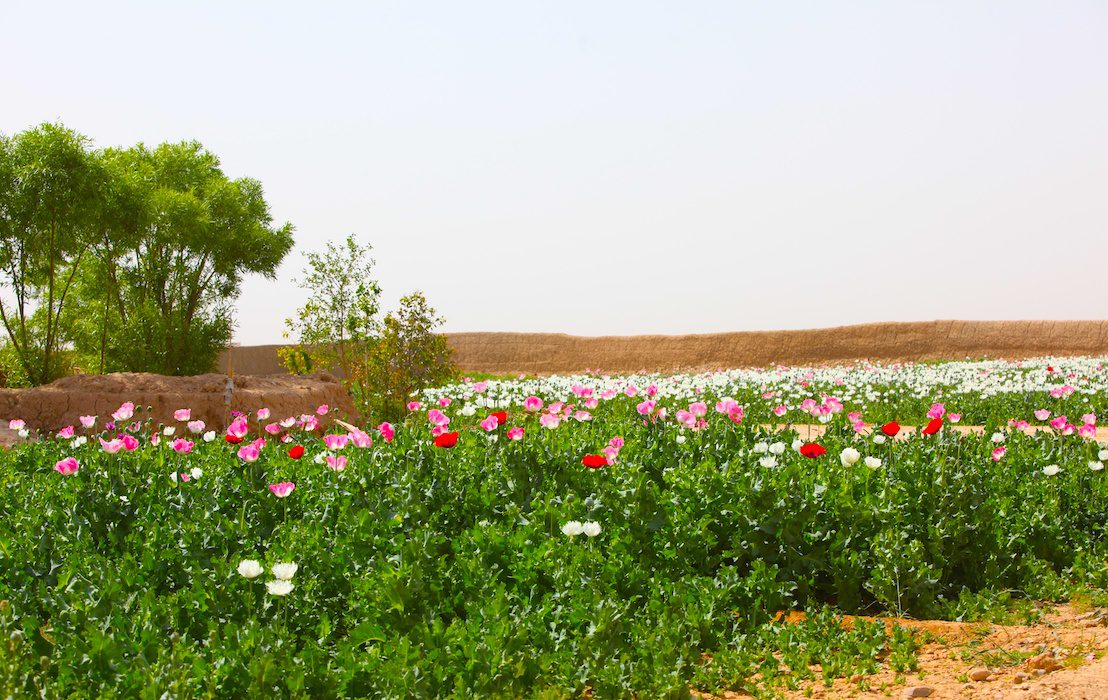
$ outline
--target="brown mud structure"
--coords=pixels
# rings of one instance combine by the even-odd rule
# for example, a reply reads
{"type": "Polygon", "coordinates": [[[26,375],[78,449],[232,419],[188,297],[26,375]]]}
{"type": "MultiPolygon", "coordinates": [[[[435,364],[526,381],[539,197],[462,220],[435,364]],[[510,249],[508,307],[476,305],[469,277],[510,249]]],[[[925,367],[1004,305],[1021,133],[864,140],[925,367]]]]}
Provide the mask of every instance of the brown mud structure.
{"type": "Polygon", "coordinates": [[[234,378],[234,387],[227,401],[227,375],[211,374],[188,377],[175,377],[135,373],[119,373],[104,375],[77,375],[63,378],[48,385],[31,389],[0,389],[0,417],[3,421],[1,432],[8,433],[7,422],[15,418],[23,419],[31,430],[54,431],[69,425],[80,427],[79,415],[98,415],[97,430],[102,427],[123,402],[130,401],[136,405],[134,421],[152,417],[156,424],[177,425],[172,415],[176,409],[190,408],[192,420],[203,420],[209,429],[220,431],[230,422],[231,411],[253,412],[261,408],[269,408],[274,420],[314,412],[319,405],[328,404],[336,417],[358,417],[352,400],[339,381],[328,373],[299,376],[240,376],[234,378]]]}
{"type": "MultiPolygon", "coordinates": [[[[451,333],[447,337],[462,371],[508,374],[524,373],[545,374],[598,370],[608,372],[677,371],[766,366],[773,363],[789,365],[842,363],[862,359],[890,362],[965,359],[1108,354],[1108,321],[946,321],[881,323],[806,330],[766,331],[666,336],[658,335],[585,337],[548,333],[451,333]]],[[[221,371],[243,374],[267,374],[285,372],[277,358],[277,345],[232,348],[220,358],[221,371]]]]}

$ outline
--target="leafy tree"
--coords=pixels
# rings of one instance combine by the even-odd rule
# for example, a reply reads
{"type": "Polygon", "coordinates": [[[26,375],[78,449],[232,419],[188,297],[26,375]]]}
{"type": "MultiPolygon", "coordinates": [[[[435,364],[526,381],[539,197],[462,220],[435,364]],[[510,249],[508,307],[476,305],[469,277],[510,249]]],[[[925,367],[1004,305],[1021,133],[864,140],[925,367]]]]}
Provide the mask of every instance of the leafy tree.
{"type": "Polygon", "coordinates": [[[179,375],[209,371],[230,339],[233,326],[233,300],[238,296],[245,273],[259,273],[271,279],[293,244],[291,223],[275,226],[259,182],[251,178],[231,179],[222,172],[218,158],[195,140],[150,148],[140,145],[127,149],[109,149],[103,156],[112,175],[110,228],[96,240],[94,264],[88,265],[81,290],[89,299],[91,323],[84,323],[81,346],[87,353],[99,355],[101,370],[147,371],[179,375]]]}
{"type": "Polygon", "coordinates": [[[399,309],[379,319],[380,286],[371,276],[375,262],[369,257],[371,245],[361,246],[351,234],[339,245],[329,243],[323,252],[308,254],[308,271],[300,285],[311,293],[307,303],[299,309],[296,319],[286,319],[287,337],[295,333],[300,344],[279,350],[284,365],[292,372],[303,373],[315,368],[336,370],[364,413],[386,419],[393,419],[402,415],[409,396],[414,391],[446,381],[456,374],[451,360],[451,351],[444,338],[434,332],[443,323],[420,292],[402,298],[399,309]]]}
{"type": "Polygon", "coordinates": [[[452,361],[452,351],[447,342],[446,337],[436,332],[443,322],[421,292],[415,292],[402,298],[398,310],[387,314],[383,320],[381,334],[365,365],[356,369],[366,371],[359,383],[373,389],[365,400],[369,413],[387,420],[394,420],[403,416],[411,396],[422,389],[446,383],[455,377],[456,369],[452,361]]]}
{"type": "Polygon", "coordinates": [[[67,340],[63,320],[80,266],[102,229],[104,210],[103,195],[107,178],[98,154],[90,150],[87,138],[60,125],[46,123],[10,138],[0,135],[0,272],[0,285],[6,298],[0,299],[0,317],[18,366],[30,384],[44,384],[65,373],[67,359],[63,354],[67,340]]]}
{"type": "Polygon", "coordinates": [[[355,376],[355,364],[363,364],[378,331],[378,322],[380,287],[371,276],[375,262],[369,255],[372,247],[359,245],[352,234],[340,244],[328,243],[323,253],[311,252],[307,255],[307,272],[299,285],[310,292],[309,300],[298,311],[297,317],[286,319],[286,338],[295,333],[301,346],[281,349],[282,360],[291,371],[306,372],[315,367],[337,370],[348,381],[355,376]]]}

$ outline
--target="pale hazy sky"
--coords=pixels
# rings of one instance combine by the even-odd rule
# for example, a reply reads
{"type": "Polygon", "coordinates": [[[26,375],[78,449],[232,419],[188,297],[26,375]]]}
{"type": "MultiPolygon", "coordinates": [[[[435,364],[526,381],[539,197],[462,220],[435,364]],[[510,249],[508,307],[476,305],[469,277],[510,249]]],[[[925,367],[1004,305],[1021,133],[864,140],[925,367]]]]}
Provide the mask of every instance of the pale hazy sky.
{"type": "Polygon", "coordinates": [[[274,282],[252,278],[239,303],[237,340],[246,344],[280,341],[282,322],[305,298],[293,282],[306,252],[351,233],[373,245],[386,303],[420,288],[447,319],[447,330],[557,331],[592,335],[795,328],[883,320],[1069,318],[1108,318],[1108,3],[1099,1],[876,2],[479,2],[5,2],[0,17],[0,131],[10,134],[45,120],[60,120],[104,146],[196,138],[220,156],[227,174],[260,179],[277,220],[295,224],[297,245],[274,282]]]}

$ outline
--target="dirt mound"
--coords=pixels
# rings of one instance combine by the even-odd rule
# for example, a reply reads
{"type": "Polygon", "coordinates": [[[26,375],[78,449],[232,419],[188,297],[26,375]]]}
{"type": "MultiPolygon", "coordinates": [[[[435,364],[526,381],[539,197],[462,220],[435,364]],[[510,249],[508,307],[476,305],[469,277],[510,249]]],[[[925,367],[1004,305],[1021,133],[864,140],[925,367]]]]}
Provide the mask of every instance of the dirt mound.
{"type": "Polygon", "coordinates": [[[82,375],[67,377],[45,386],[31,389],[0,389],[0,418],[5,429],[9,419],[22,418],[32,430],[54,431],[68,425],[79,425],[79,415],[97,415],[101,426],[124,401],[132,401],[136,406],[136,418],[146,418],[146,406],[156,422],[174,423],[173,414],[176,409],[191,408],[193,420],[202,420],[213,429],[220,430],[229,422],[231,410],[248,412],[265,407],[270,409],[274,419],[313,412],[321,404],[328,404],[336,417],[356,417],[356,410],[349,396],[336,378],[328,373],[300,376],[235,376],[232,393],[227,401],[227,375],[209,374],[190,377],[172,377],[151,374],[119,373],[104,375],[82,375]]]}
{"type": "Polygon", "coordinates": [[[1108,355],[1108,321],[1046,321],[998,322],[936,321],[916,323],[883,323],[810,330],[745,332],[676,336],[578,337],[560,334],[462,333],[448,336],[458,363],[465,370],[495,373],[533,372],[538,373],[570,372],[591,369],[616,372],[684,370],[766,366],[774,362],[789,365],[833,363],[862,359],[889,361],[914,361],[992,357],[1013,358],[1049,355],[1108,355]]]}
{"type": "MultiPolygon", "coordinates": [[[[742,332],[676,336],[622,336],[586,337],[545,333],[455,333],[447,335],[458,365],[463,371],[497,373],[563,373],[595,369],[610,372],[667,371],[765,366],[775,362],[788,365],[838,363],[860,359],[888,361],[914,361],[975,358],[1015,358],[1051,355],[1108,355],[1108,321],[947,321],[871,324],[807,330],[742,332]]],[[[219,359],[221,370],[242,374],[284,373],[277,356],[278,345],[233,347],[219,359]]]]}

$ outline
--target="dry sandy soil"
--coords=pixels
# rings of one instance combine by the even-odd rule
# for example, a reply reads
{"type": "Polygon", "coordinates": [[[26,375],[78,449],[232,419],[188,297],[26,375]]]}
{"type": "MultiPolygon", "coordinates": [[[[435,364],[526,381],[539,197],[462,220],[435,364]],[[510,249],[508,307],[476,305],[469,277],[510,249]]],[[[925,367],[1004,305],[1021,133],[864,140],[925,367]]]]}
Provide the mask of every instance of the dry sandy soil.
{"type": "MultiPolygon", "coordinates": [[[[881,323],[808,330],[744,332],[671,336],[626,336],[584,337],[547,333],[451,333],[446,337],[453,348],[457,364],[465,371],[501,374],[578,372],[593,369],[610,372],[663,371],[767,366],[773,362],[787,365],[837,363],[856,360],[907,361],[977,358],[1015,358],[1052,355],[1108,355],[1108,321],[933,321],[929,322],[881,323]]],[[[220,359],[221,371],[239,374],[266,374],[284,371],[277,359],[277,345],[234,347],[220,359]]]]}
{"type": "MultiPolygon", "coordinates": [[[[892,698],[911,697],[988,699],[992,698],[1102,700],[1108,697],[1108,630],[1108,610],[1081,610],[1070,606],[1044,607],[1041,621],[1033,626],[885,619],[887,626],[899,624],[914,629],[924,642],[918,652],[919,670],[906,676],[883,670],[874,675],[837,680],[830,689],[819,682],[809,684],[797,691],[785,691],[783,696],[792,700],[802,698],[892,698]]],[[[751,697],[744,693],[728,693],[719,697],[727,699],[751,697]]],[[[705,699],[718,697],[704,694],[705,699]]]]}

